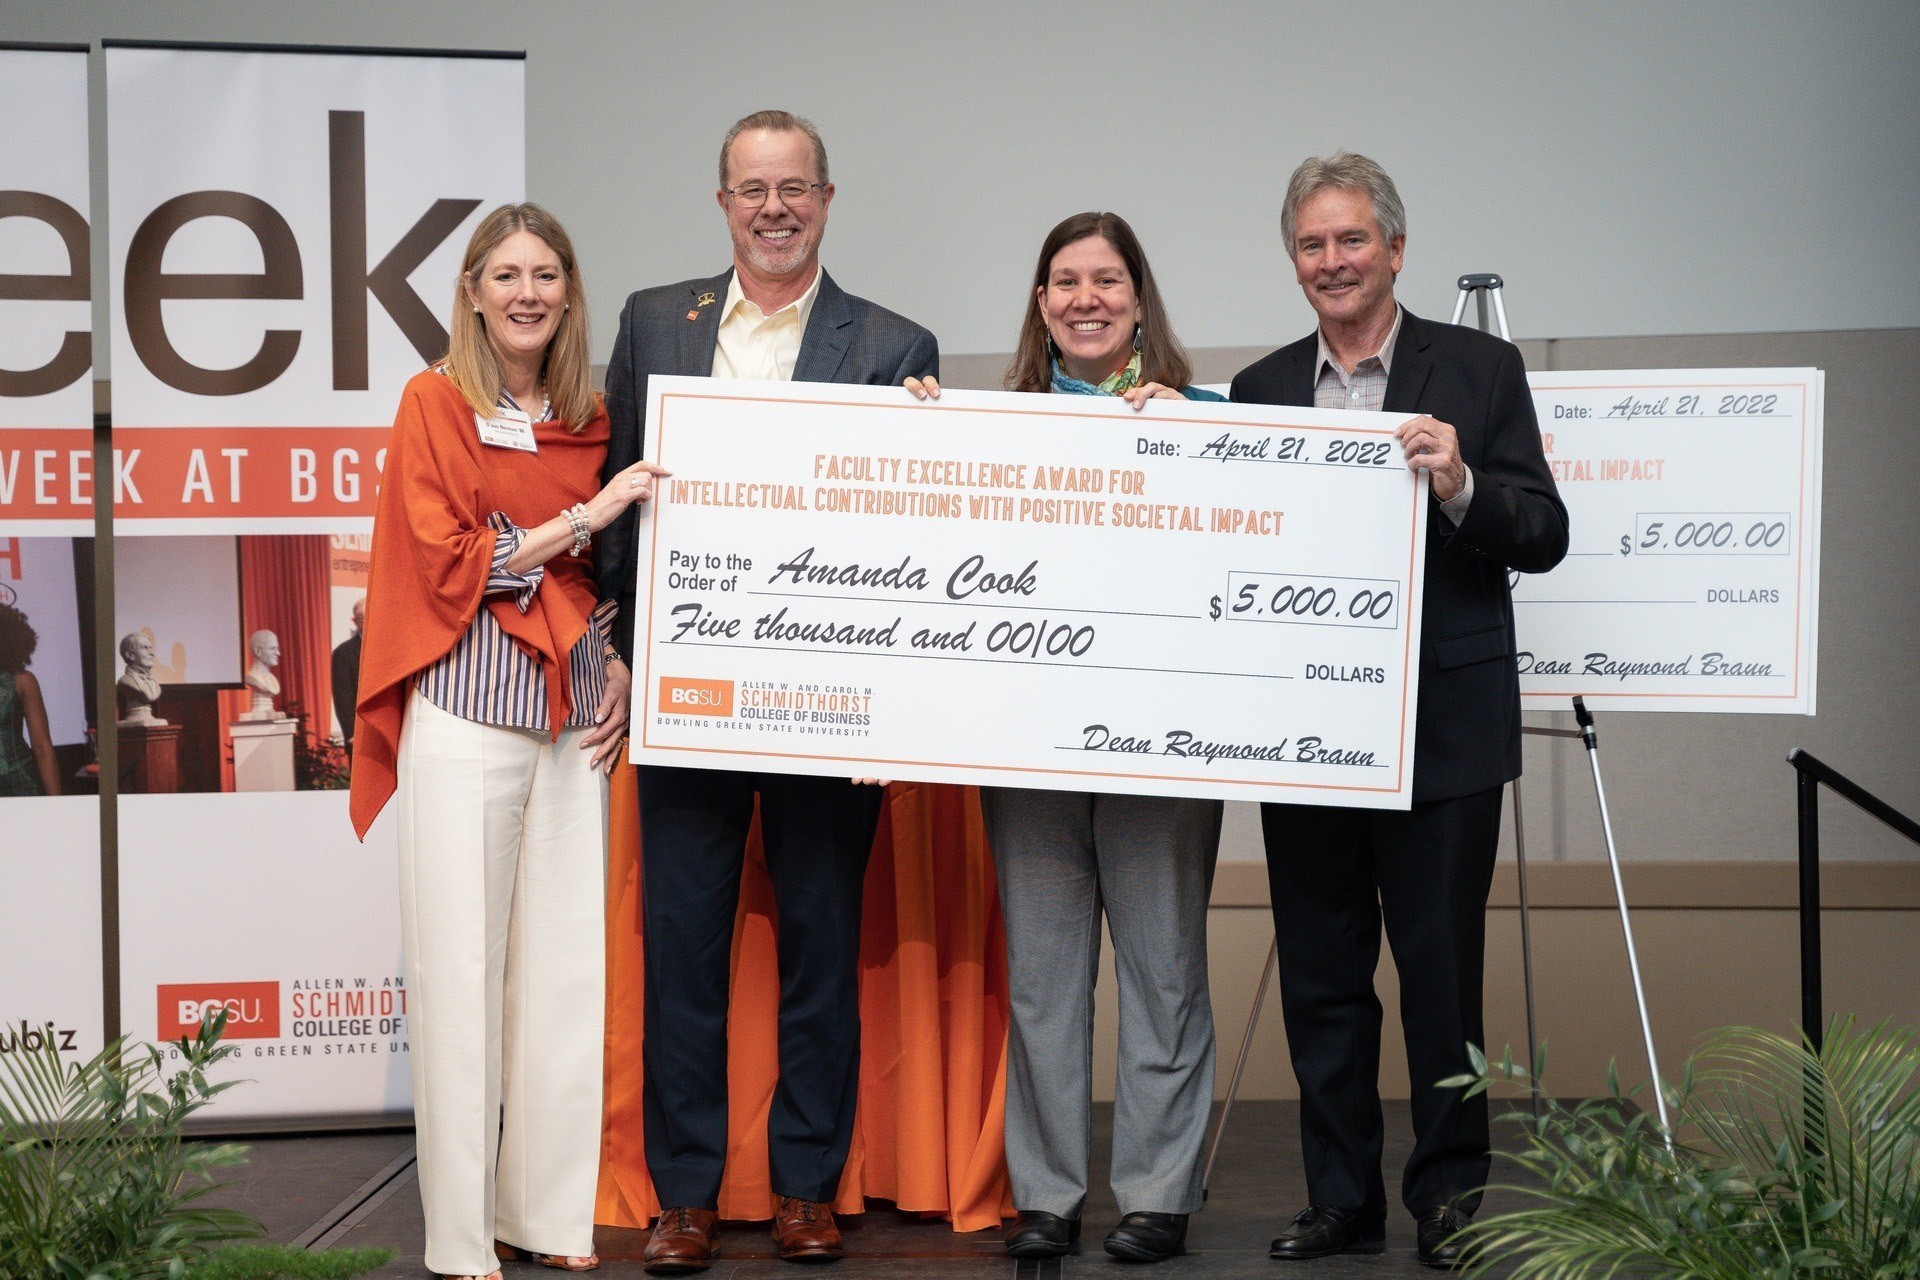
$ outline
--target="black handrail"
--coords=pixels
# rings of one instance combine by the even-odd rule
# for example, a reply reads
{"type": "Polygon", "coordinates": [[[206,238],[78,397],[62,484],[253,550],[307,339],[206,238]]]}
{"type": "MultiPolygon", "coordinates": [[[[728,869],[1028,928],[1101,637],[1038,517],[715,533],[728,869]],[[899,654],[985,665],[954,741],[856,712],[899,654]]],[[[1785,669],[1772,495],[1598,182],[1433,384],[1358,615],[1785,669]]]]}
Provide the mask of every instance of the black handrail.
{"type": "Polygon", "coordinates": [[[1908,840],[1920,845],[1920,823],[1905,815],[1804,750],[1795,747],[1786,758],[1797,772],[1802,1000],[1802,1032],[1817,1052],[1824,1042],[1821,963],[1818,804],[1818,788],[1822,783],[1908,840]]]}

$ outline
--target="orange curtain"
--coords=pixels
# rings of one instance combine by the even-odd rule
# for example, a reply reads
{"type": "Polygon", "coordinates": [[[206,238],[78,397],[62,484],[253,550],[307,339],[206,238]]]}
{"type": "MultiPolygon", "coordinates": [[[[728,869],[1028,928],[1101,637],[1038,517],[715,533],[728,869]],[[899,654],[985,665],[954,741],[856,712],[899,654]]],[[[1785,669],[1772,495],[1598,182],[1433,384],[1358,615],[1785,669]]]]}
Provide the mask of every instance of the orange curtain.
{"type": "Polygon", "coordinates": [[[253,662],[246,641],[258,629],[272,630],[280,641],[280,665],[275,671],[282,693],[276,704],[284,715],[295,705],[308,716],[306,731],[310,738],[326,737],[331,700],[331,568],[327,535],[263,535],[239,537],[243,665],[253,662]]]}
{"type": "Polygon", "coordinates": [[[234,752],[231,731],[234,725],[251,707],[251,690],[243,687],[238,690],[216,690],[217,723],[219,731],[220,763],[221,772],[220,789],[224,794],[236,791],[234,752]]]}
{"type": "MultiPolygon", "coordinates": [[[[1004,942],[992,866],[973,789],[904,783],[891,786],[865,881],[861,976],[862,1052],[859,1110],[852,1148],[834,1208],[840,1213],[860,1213],[868,1196],[891,1201],[900,1209],[948,1218],[959,1231],[996,1227],[1011,1210],[1002,1135],[1008,1010],[1004,942]]],[[[642,964],[636,772],[624,764],[614,777],[610,852],[605,1117],[596,1222],[644,1228],[660,1210],[645,1165],[641,1098],[642,964]]],[[[773,1211],[765,1130],[777,1071],[776,1028],[778,989],[773,896],[762,858],[757,819],[751,832],[735,930],[729,1027],[729,1148],[719,1212],[728,1219],[767,1219],[773,1211]]]]}

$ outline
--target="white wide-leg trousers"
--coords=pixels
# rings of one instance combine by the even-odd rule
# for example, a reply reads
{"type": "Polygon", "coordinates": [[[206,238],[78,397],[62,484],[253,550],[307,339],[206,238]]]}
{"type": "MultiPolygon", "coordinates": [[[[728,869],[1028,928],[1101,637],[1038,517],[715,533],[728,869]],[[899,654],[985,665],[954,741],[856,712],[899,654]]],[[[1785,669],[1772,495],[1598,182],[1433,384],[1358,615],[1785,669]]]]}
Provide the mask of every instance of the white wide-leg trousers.
{"type": "Polygon", "coordinates": [[[410,698],[398,753],[396,797],[403,932],[420,1186],[426,1225],[426,1268],[441,1275],[485,1275],[496,1268],[493,1239],[543,1254],[591,1255],[602,1099],[607,783],[578,744],[582,730],[568,730],[553,744],[544,735],[468,721],[439,709],[416,692],[410,698]]]}

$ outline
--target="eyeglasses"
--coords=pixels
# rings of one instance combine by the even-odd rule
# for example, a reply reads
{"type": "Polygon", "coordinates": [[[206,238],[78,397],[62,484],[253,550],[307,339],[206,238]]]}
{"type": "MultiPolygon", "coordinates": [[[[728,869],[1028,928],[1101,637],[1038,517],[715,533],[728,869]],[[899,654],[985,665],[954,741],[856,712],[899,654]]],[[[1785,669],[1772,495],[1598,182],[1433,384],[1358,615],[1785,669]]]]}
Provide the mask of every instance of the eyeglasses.
{"type": "MultiPolygon", "coordinates": [[[[788,206],[799,206],[811,202],[815,191],[824,189],[824,183],[809,183],[796,180],[790,180],[779,184],[770,190],[777,191],[782,203],[788,206]]],[[[722,189],[743,207],[757,208],[765,204],[769,195],[770,188],[761,183],[747,183],[736,187],[722,189]]]]}

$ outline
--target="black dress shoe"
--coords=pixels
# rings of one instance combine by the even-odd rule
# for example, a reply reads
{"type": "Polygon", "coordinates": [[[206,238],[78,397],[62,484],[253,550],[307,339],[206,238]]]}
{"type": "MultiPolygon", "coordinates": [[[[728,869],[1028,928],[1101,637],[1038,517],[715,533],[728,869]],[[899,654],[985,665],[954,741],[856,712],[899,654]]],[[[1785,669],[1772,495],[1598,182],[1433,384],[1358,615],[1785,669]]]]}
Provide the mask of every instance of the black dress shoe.
{"type": "Polygon", "coordinates": [[[1307,1209],[1299,1213],[1270,1245],[1269,1257],[1283,1260],[1304,1260],[1339,1254],[1380,1254],[1385,1250],[1384,1208],[1346,1209],[1311,1204],[1307,1209]]]}
{"type": "Polygon", "coordinates": [[[1470,1215],[1453,1206],[1438,1206],[1421,1213],[1417,1219],[1417,1260],[1427,1266],[1451,1270],[1460,1264],[1464,1249],[1457,1235],[1472,1223],[1470,1215]]]}
{"type": "Polygon", "coordinates": [[[1188,1215],[1151,1212],[1133,1212],[1125,1215],[1105,1240],[1105,1249],[1111,1256],[1124,1261],[1149,1263],[1162,1261],[1184,1252],[1188,1215]]]}
{"type": "Polygon", "coordinates": [[[1080,1236],[1080,1221],[1040,1211],[1020,1211],[1013,1225],[1007,1230],[1004,1241],[1007,1254],[1016,1258],[1047,1258],[1065,1256],[1080,1236]]]}

